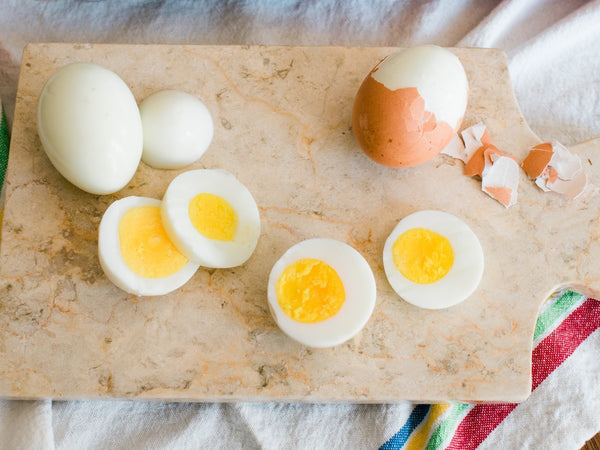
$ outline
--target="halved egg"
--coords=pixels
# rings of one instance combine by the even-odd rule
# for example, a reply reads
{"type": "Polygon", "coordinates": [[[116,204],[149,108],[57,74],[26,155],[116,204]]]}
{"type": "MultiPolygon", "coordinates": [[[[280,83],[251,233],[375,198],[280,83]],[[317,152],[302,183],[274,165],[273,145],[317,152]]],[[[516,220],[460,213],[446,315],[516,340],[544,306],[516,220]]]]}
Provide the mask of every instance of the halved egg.
{"type": "Polygon", "coordinates": [[[200,169],[185,172],[177,176],[169,185],[163,199],[161,213],[166,232],[177,248],[191,260],[205,267],[224,268],[239,266],[248,260],[254,251],[260,234],[260,217],[257,205],[251,193],[233,174],[221,169],[200,169]]]}
{"type": "Polygon", "coordinates": [[[387,239],[384,247],[383,258],[385,273],[390,284],[397,294],[411,304],[428,309],[439,309],[456,305],[470,296],[479,284],[483,273],[484,261],[483,250],[477,237],[468,225],[453,215],[441,211],[425,210],[407,216],[398,223],[387,239]]]}
{"type": "Polygon", "coordinates": [[[144,197],[131,196],[115,201],[109,206],[104,214],[99,227],[98,247],[100,263],[106,275],[115,285],[129,293],[143,296],[164,295],[182,286],[193,276],[199,266],[191,261],[179,251],[168,237],[162,223],[160,209],[161,204],[160,200],[144,197]]]}
{"type": "Polygon", "coordinates": [[[347,244],[333,239],[320,238],[302,241],[288,249],[274,265],[271,271],[268,283],[268,302],[272,316],[283,332],[297,341],[307,346],[321,348],[334,346],[340,344],[356,335],[368,321],[374,308],[376,296],[375,280],[370,267],[361,254],[347,244]]]}

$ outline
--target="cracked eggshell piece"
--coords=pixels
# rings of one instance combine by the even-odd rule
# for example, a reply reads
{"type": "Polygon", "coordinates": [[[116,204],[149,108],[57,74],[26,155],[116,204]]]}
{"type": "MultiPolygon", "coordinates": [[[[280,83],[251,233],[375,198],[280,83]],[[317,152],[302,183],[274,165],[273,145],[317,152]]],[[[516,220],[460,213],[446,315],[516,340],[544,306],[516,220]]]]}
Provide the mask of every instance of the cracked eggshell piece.
{"type": "Polygon", "coordinates": [[[587,185],[587,176],[579,156],[571,154],[565,146],[556,141],[551,141],[534,146],[530,151],[528,155],[523,162],[522,167],[531,179],[533,179],[538,187],[544,191],[552,191],[566,196],[570,198],[575,198],[584,191],[587,185]]]}
{"type": "Polygon", "coordinates": [[[508,156],[496,147],[490,144],[484,144],[475,151],[470,159],[465,166],[464,170],[464,174],[468,176],[477,176],[483,177],[485,169],[490,167],[499,156],[508,156]]]}
{"type": "Polygon", "coordinates": [[[485,145],[492,145],[491,140],[486,127],[482,121],[463,130],[461,133],[465,146],[465,159],[463,160],[466,164],[470,160],[475,152],[481,147],[485,145]]]}
{"type": "Polygon", "coordinates": [[[152,167],[160,169],[178,169],[191,164],[199,159],[208,148],[213,138],[214,128],[211,114],[203,102],[196,97],[185,92],[174,90],[163,90],[155,93],[146,98],[140,105],[140,111],[144,134],[142,160],[152,167]]]}
{"type": "Polygon", "coordinates": [[[507,208],[516,204],[517,198],[519,179],[519,167],[515,160],[511,157],[496,153],[491,156],[491,163],[486,163],[482,176],[482,190],[507,208]]]}
{"type": "Polygon", "coordinates": [[[464,175],[473,176],[477,175],[481,177],[481,189],[491,197],[495,199],[507,208],[514,205],[517,200],[517,196],[519,180],[519,167],[514,157],[507,155],[496,147],[490,144],[483,144],[473,155],[465,167],[464,175]]]}
{"type": "MultiPolygon", "coordinates": [[[[350,246],[340,241],[324,238],[317,238],[302,241],[289,248],[272,267],[268,282],[268,305],[273,318],[283,332],[296,341],[307,346],[318,348],[325,348],[341,344],[356,335],[367,323],[374,309],[376,298],[376,285],[373,273],[369,265],[360,253],[350,246]],[[285,270],[297,263],[308,259],[323,262],[333,269],[341,281],[345,297],[341,306],[334,315],[319,321],[308,323],[297,320],[284,311],[281,305],[279,296],[281,291],[278,287],[285,270]]],[[[308,299],[313,307],[323,304],[325,298],[318,298],[327,277],[322,277],[317,273],[315,278],[312,273],[295,285],[299,287],[299,296],[304,299],[308,299]],[[318,288],[313,291],[312,286],[318,288]]],[[[307,311],[308,305],[303,302],[302,313],[319,315],[321,311],[307,311]]]]}
{"type": "Polygon", "coordinates": [[[176,248],[168,238],[164,230],[160,216],[161,201],[153,198],[130,196],[113,202],[106,210],[99,225],[98,244],[99,261],[106,276],[118,287],[128,293],[140,296],[149,296],[164,295],[177,289],[187,282],[194,274],[199,266],[185,258],[176,248]],[[123,223],[124,216],[132,213],[127,220],[123,223]],[[139,215],[135,216],[140,209],[147,209],[139,215]]]}
{"type": "Polygon", "coordinates": [[[391,232],[385,243],[383,254],[384,269],[388,280],[395,292],[406,301],[418,307],[429,309],[441,309],[456,305],[470,296],[480,283],[484,267],[484,255],[479,239],[467,224],[452,214],[435,210],[425,210],[411,214],[400,221],[391,232]],[[430,233],[433,232],[449,242],[454,260],[446,274],[435,281],[426,283],[411,281],[396,263],[394,252],[399,263],[405,260],[400,248],[405,241],[399,240],[405,233],[413,230],[424,230],[423,242],[413,241],[413,253],[423,251],[422,255],[414,254],[412,259],[422,264],[416,270],[424,272],[428,270],[436,271],[438,267],[432,261],[440,261],[436,253],[428,253],[424,249],[430,248],[430,233]]]}
{"type": "Polygon", "coordinates": [[[392,167],[409,167],[425,162],[440,153],[449,142],[460,126],[466,110],[468,94],[468,79],[460,61],[451,51],[432,45],[427,45],[402,50],[389,56],[379,63],[363,81],[355,98],[352,119],[354,136],[365,154],[378,163],[392,167]]]}
{"type": "Polygon", "coordinates": [[[484,124],[480,122],[462,131],[464,146],[462,150],[458,147],[447,154],[465,162],[464,175],[481,177],[481,190],[508,208],[516,203],[517,199],[519,179],[519,167],[514,157],[506,154],[492,144],[490,137],[484,124]]]}
{"type": "Polygon", "coordinates": [[[183,172],[171,181],[163,198],[161,210],[165,230],[178,249],[191,260],[205,267],[214,268],[226,268],[239,266],[247,261],[255,250],[260,234],[261,227],[258,207],[251,193],[233,174],[221,169],[199,169],[183,172]]]}
{"type": "Polygon", "coordinates": [[[459,159],[465,162],[465,146],[463,142],[457,133],[454,133],[450,141],[449,142],[440,153],[445,154],[452,157],[452,158],[459,159]]]}
{"type": "Polygon", "coordinates": [[[480,122],[461,131],[462,141],[456,133],[447,146],[441,152],[459,160],[466,164],[467,164],[478,149],[485,145],[490,145],[491,141],[485,125],[481,122],[480,122]]]}
{"type": "Polygon", "coordinates": [[[544,171],[547,167],[551,159],[554,152],[551,143],[547,142],[547,143],[538,144],[531,149],[527,156],[523,161],[522,166],[523,169],[531,179],[535,179],[542,175],[544,171]]]}

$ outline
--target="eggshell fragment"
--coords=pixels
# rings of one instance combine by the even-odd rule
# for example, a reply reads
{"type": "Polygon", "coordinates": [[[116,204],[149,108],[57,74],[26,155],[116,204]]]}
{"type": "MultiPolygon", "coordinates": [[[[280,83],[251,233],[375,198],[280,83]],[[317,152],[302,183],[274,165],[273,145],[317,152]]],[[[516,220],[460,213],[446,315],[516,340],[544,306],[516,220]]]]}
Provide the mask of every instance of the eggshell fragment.
{"type": "Polygon", "coordinates": [[[477,175],[482,176],[486,166],[493,164],[492,155],[497,154],[503,156],[507,156],[496,147],[490,144],[485,144],[478,148],[466,165],[463,173],[468,176],[473,176],[477,175]]]}
{"type": "Polygon", "coordinates": [[[352,118],[354,135],[365,154],[378,163],[392,167],[408,167],[422,163],[436,156],[449,142],[462,121],[466,108],[468,92],[468,83],[464,69],[456,56],[449,51],[435,46],[422,46],[403,50],[388,57],[378,64],[365,79],[359,89],[355,99],[352,118]]]}
{"type": "Polygon", "coordinates": [[[467,128],[460,133],[464,141],[466,150],[468,155],[466,162],[471,158],[474,152],[482,146],[487,145],[491,145],[492,142],[486,127],[481,121],[479,123],[467,128]]]}
{"type": "Polygon", "coordinates": [[[447,146],[441,152],[456,159],[460,159],[466,164],[470,161],[476,151],[486,144],[491,144],[491,140],[485,126],[482,122],[480,122],[461,131],[462,141],[456,134],[447,146]]]}
{"type": "Polygon", "coordinates": [[[506,207],[510,207],[516,203],[519,177],[519,167],[515,158],[503,152],[491,143],[491,139],[484,124],[479,123],[465,129],[461,133],[464,142],[462,146],[455,142],[444,149],[444,153],[465,162],[464,174],[468,176],[476,176],[481,177],[483,191],[506,207]]]}
{"type": "Polygon", "coordinates": [[[522,163],[522,167],[531,179],[535,179],[543,173],[551,159],[554,152],[550,143],[543,143],[533,147],[522,163]]]}
{"type": "Polygon", "coordinates": [[[483,144],[473,155],[465,167],[465,175],[472,176],[480,176],[482,180],[482,190],[496,200],[506,207],[510,207],[516,203],[519,178],[519,167],[514,157],[507,155],[496,147],[490,144],[483,144]]]}
{"type": "Polygon", "coordinates": [[[517,200],[517,192],[519,180],[519,167],[514,158],[495,152],[486,157],[485,166],[482,175],[482,190],[495,199],[507,208],[514,205],[517,200]]]}
{"type": "Polygon", "coordinates": [[[465,158],[465,146],[463,142],[457,133],[453,133],[453,135],[451,139],[441,152],[442,153],[457,159],[463,160],[463,162],[466,162],[465,158]]]}
{"type": "Polygon", "coordinates": [[[565,146],[556,141],[551,141],[534,146],[530,151],[528,155],[523,162],[522,166],[530,178],[534,179],[537,186],[544,191],[552,191],[566,196],[573,199],[583,192],[587,184],[587,177],[580,158],[576,155],[571,154],[565,146]]]}

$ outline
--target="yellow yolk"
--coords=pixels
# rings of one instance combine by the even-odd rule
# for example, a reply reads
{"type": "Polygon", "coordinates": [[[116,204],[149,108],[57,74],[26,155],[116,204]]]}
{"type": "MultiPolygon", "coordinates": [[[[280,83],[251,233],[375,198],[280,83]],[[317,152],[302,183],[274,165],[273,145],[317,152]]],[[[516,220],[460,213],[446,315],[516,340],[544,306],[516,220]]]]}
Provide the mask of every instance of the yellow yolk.
{"type": "Polygon", "coordinates": [[[188,262],[187,258],[177,250],[168,237],[164,229],[161,218],[160,207],[145,206],[131,209],[124,214],[119,224],[119,237],[121,254],[123,259],[129,268],[138,275],[147,278],[162,278],[174,274],[183,268],[188,262]]]}
{"type": "Polygon", "coordinates": [[[343,284],[337,272],[325,262],[308,258],[297,261],[286,268],[278,280],[276,288],[278,301],[285,314],[296,321],[304,323],[314,323],[322,321],[334,316],[340,309],[345,300],[345,292],[343,284]]]}
{"type": "Polygon", "coordinates": [[[413,282],[421,284],[432,284],[445,276],[453,265],[454,259],[453,249],[448,239],[436,232],[423,228],[414,228],[408,230],[399,236],[393,245],[392,251],[394,264],[403,276],[413,282]]]}
{"type": "Polygon", "coordinates": [[[192,223],[198,232],[209,239],[224,241],[233,241],[236,233],[238,219],[234,208],[226,201],[222,197],[208,193],[202,193],[195,196],[189,203],[189,215],[192,223]]]}

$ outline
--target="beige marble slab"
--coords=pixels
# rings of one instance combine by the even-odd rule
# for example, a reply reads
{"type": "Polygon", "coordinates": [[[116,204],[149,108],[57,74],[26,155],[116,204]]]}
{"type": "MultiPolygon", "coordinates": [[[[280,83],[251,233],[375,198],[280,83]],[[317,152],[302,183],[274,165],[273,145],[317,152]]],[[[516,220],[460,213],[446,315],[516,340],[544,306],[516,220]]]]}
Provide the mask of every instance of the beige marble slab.
{"type": "MultiPolygon", "coordinates": [[[[11,398],[111,398],[219,401],[392,402],[403,400],[521,401],[530,392],[531,348],[534,323],[541,302],[558,286],[567,284],[585,287],[592,295],[600,292],[600,198],[596,189],[570,203],[556,194],[540,192],[522,171],[517,205],[507,210],[481,191],[477,180],[463,176],[461,164],[443,156],[411,169],[391,169],[376,165],[359,151],[350,128],[353,97],[364,76],[379,59],[395,50],[389,48],[250,47],[36,44],[28,46],[23,55],[12,138],[0,256],[0,396],[11,398]],[[234,173],[253,192],[262,213],[262,233],[255,255],[242,267],[229,270],[200,270],[184,288],[162,298],[137,298],[121,292],[104,277],[97,259],[97,228],[103,212],[114,199],[134,194],[160,198],[178,171],[159,171],[142,164],[131,183],[115,195],[99,197],[84,193],[68,183],[54,170],[41,148],[36,129],[36,102],[44,83],[57,68],[71,61],[94,61],[117,72],[129,84],[138,100],[162,88],[186,89],[204,100],[216,120],[215,138],[207,153],[193,167],[222,167],[234,173]],[[378,289],[377,304],[371,320],[356,338],[333,349],[311,350],[290,340],[280,332],[268,313],[266,293],[269,268],[290,245],[310,237],[333,237],[349,243],[363,254],[375,272],[378,289]],[[486,261],[482,283],[473,296],[458,306],[439,311],[420,310],[396,297],[385,279],[381,258],[384,240],[397,221],[411,212],[430,208],[448,211],[466,221],[481,239],[486,261]]],[[[454,49],[467,70],[472,92],[464,126],[483,120],[497,146],[522,160],[529,146],[539,141],[523,121],[511,88],[504,54],[498,50],[454,49]]],[[[577,146],[593,183],[598,179],[600,142],[594,140],[577,146]]]]}

